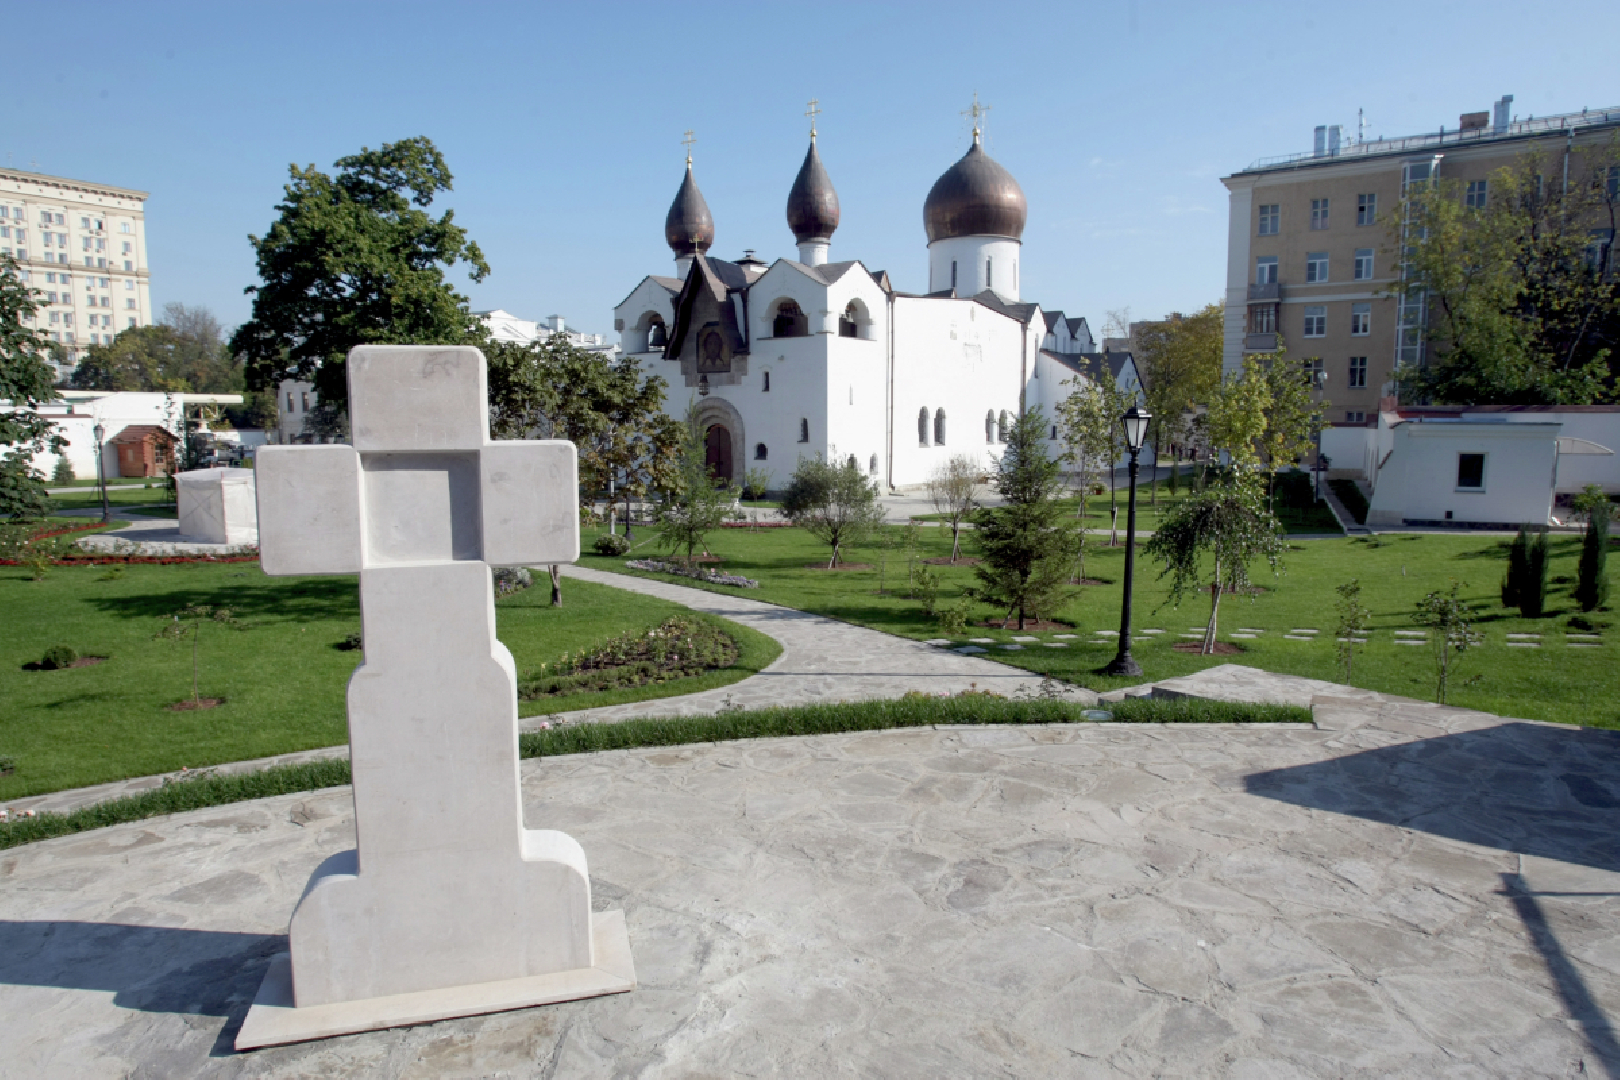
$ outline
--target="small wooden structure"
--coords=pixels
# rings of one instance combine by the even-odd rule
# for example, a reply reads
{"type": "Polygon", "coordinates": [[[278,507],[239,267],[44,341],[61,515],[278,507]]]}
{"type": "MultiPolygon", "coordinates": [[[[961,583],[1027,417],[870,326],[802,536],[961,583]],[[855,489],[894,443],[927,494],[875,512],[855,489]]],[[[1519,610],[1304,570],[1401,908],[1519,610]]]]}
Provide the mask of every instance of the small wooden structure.
{"type": "Polygon", "coordinates": [[[148,477],[168,475],[174,466],[176,437],[159,425],[129,425],[108,441],[116,449],[118,461],[118,476],[123,477],[148,477]]]}

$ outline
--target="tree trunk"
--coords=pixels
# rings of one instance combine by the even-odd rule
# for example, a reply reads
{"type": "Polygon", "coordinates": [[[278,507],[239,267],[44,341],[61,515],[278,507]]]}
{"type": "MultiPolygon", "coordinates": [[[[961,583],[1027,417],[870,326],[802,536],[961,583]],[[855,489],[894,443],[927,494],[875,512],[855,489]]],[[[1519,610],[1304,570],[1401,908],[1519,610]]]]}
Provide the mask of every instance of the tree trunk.
{"type": "Polygon", "coordinates": [[[835,568],[837,564],[839,556],[839,541],[835,538],[832,545],[831,557],[829,561],[828,568],[830,570],[835,568]]]}
{"type": "Polygon", "coordinates": [[[959,556],[960,540],[960,518],[953,522],[953,545],[950,560],[953,566],[959,556]]]}
{"type": "Polygon", "coordinates": [[[1218,609],[1222,587],[1219,560],[1215,564],[1215,575],[1212,587],[1212,604],[1210,616],[1201,648],[1201,655],[1213,655],[1217,632],[1218,616],[1218,609]]]}
{"type": "Polygon", "coordinates": [[[551,603],[554,607],[562,605],[562,599],[560,585],[560,566],[552,563],[549,567],[549,573],[551,584],[551,603]]]}

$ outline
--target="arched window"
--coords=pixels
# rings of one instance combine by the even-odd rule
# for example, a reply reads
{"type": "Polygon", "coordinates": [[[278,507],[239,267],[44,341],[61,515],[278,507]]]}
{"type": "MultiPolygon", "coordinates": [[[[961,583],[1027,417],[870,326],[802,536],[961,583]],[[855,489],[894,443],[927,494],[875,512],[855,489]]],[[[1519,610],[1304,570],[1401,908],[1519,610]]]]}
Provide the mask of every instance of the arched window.
{"type": "Polygon", "coordinates": [[[768,449],[765,443],[758,443],[755,448],[754,459],[761,461],[768,459],[768,449]]]}
{"type": "Polygon", "coordinates": [[[838,332],[840,337],[847,338],[859,338],[859,312],[856,304],[852,301],[846,308],[839,320],[838,332]]]}
{"type": "Polygon", "coordinates": [[[783,299],[777,307],[772,322],[772,336],[777,337],[797,337],[808,336],[808,320],[799,305],[791,299],[783,299]]]}
{"type": "Polygon", "coordinates": [[[934,444],[940,446],[946,445],[946,418],[945,411],[941,408],[935,411],[933,425],[934,444]]]}
{"type": "Polygon", "coordinates": [[[769,392],[771,388],[770,372],[768,370],[763,372],[763,379],[762,392],[769,392]]]}
{"type": "Polygon", "coordinates": [[[869,461],[869,466],[868,470],[870,475],[877,475],[879,468],[879,460],[877,454],[871,454],[869,461]]]}
{"type": "Polygon", "coordinates": [[[648,344],[649,349],[664,348],[667,344],[667,330],[661,317],[655,316],[649,331],[648,344]]]}
{"type": "Polygon", "coordinates": [[[809,423],[807,419],[802,418],[799,422],[799,435],[798,442],[807,444],[810,440],[809,423]]]}
{"type": "Polygon", "coordinates": [[[925,447],[929,445],[928,432],[929,412],[926,407],[922,407],[919,411],[918,420],[918,431],[919,445],[925,447]]]}
{"type": "Polygon", "coordinates": [[[996,418],[994,410],[987,411],[985,422],[985,439],[987,444],[993,444],[995,441],[996,429],[996,418]]]}
{"type": "Polygon", "coordinates": [[[859,466],[855,454],[850,454],[847,461],[847,467],[851,470],[858,470],[859,466]]]}
{"type": "Polygon", "coordinates": [[[997,441],[1003,443],[1007,441],[1010,424],[1010,418],[1008,412],[1004,410],[999,413],[997,428],[997,441]]]}

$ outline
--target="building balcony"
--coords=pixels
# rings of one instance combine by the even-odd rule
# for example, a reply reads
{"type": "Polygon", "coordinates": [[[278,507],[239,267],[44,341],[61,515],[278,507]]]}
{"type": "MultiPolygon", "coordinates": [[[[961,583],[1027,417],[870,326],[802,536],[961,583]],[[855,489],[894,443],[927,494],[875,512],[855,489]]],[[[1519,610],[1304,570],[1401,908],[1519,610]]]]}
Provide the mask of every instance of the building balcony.
{"type": "Polygon", "coordinates": [[[1277,347],[1278,334],[1274,333],[1252,333],[1244,335],[1244,352],[1274,352],[1277,347]]]}
{"type": "Polygon", "coordinates": [[[1247,298],[1249,302],[1278,302],[1281,298],[1281,286],[1279,282],[1271,282],[1262,284],[1249,284],[1247,298]]]}

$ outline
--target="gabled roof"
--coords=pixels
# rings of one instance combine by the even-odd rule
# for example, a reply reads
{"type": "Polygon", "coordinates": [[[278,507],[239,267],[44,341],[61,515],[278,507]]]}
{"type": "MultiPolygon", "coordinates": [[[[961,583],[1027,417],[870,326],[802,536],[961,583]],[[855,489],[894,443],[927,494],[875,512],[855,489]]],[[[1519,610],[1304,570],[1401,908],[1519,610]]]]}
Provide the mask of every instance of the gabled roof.
{"type": "Polygon", "coordinates": [[[729,298],[731,293],[748,289],[753,279],[743,268],[724,260],[710,259],[700,253],[693,256],[687,280],[675,301],[675,317],[664,351],[664,358],[673,359],[680,355],[691,320],[693,307],[700,292],[707,291],[719,306],[733,341],[734,352],[747,353],[745,340],[735,322],[729,298]]]}
{"type": "Polygon", "coordinates": [[[127,443],[140,442],[153,437],[158,437],[170,441],[175,441],[176,436],[161,426],[139,424],[127,426],[107,441],[111,443],[127,443]]]}
{"type": "Polygon", "coordinates": [[[657,275],[647,275],[624,298],[615,305],[615,309],[621,306],[640,289],[642,285],[650,281],[660,286],[670,293],[672,297],[678,295],[684,283],[681,279],[657,275]]]}
{"type": "Polygon", "coordinates": [[[1044,311],[1043,315],[1047,332],[1050,333],[1055,333],[1058,323],[1062,321],[1064,317],[1062,311],[1044,311]]]}
{"type": "Polygon", "coordinates": [[[813,266],[789,259],[784,259],[780,261],[797,269],[823,285],[828,286],[834,284],[853,268],[863,265],[857,260],[829,263],[813,266]]]}
{"type": "MultiPolygon", "coordinates": [[[[1132,353],[1121,351],[1099,352],[1060,353],[1042,348],[1041,353],[1088,378],[1096,378],[1106,372],[1109,378],[1116,380],[1128,364],[1135,370],[1134,359],[1132,353]]],[[[1142,382],[1140,372],[1136,371],[1138,383],[1142,382]]]]}
{"type": "Polygon", "coordinates": [[[1089,326],[1085,317],[1068,317],[1066,321],[1071,337],[1079,337],[1083,328],[1089,337],[1089,326]]]}
{"type": "Polygon", "coordinates": [[[992,310],[1025,324],[1031,323],[1036,312],[1040,310],[1039,304],[1032,302],[1013,302],[1005,300],[991,290],[987,289],[975,295],[971,299],[992,310]]]}

